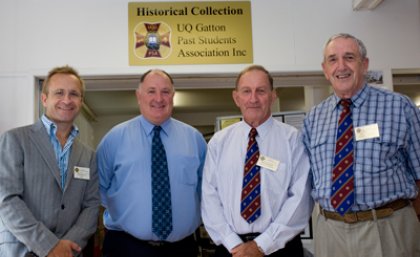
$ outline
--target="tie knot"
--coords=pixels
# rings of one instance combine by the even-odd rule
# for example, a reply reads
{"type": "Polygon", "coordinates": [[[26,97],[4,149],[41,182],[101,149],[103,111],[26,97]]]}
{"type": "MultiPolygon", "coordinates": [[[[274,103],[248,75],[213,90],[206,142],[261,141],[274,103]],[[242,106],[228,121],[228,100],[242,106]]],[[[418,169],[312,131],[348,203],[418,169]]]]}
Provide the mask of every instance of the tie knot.
{"type": "Polygon", "coordinates": [[[160,132],[162,128],[160,126],[156,126],[153,128],[154,134],[155,135],[160,135],[160,132]]]}
{"type": "Polygon", "coordinates": [[[249,137],[251,138],[255,138],[258,133],[257,132],[256,128],[252,128],[249,133],[249,137]]]}
{"type": "Polygon", "coordinates": [[[160,132],[162,128],[159,126],[155,126],[153,129],[156,134],[156,132],[159,133],[160,132]]]}
{"type": "Polygon", "coordinates": [[[351,99],[341,99],[340,102],[341,105],[346,108],[349,108],[352,103],[351,99]]]}

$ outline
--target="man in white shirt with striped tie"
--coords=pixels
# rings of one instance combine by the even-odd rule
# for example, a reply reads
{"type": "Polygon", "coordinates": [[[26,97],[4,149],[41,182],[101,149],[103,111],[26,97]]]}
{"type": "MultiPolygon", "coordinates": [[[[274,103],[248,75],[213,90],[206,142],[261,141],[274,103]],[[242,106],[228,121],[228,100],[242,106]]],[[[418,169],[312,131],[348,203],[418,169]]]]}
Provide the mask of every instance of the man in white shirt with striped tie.
{"type": "Polygon", "coordinates": [[[293,127],[273,119],[271,115],[271,106],[277,97],[273,85],[273,78],[263,66],[253,65],[239,73],[233,93],[233,99],[243,115],[243,120],[216,133],[209,142],[204,170],[202,190],[202,217],[206,229],[217,246],[215,257],[232,256],[236,257],[247,256],[303,256],[303,248],[299,235],[307,225],[314,205],[310,197],[309,164],[299,132],[293,127]]]}

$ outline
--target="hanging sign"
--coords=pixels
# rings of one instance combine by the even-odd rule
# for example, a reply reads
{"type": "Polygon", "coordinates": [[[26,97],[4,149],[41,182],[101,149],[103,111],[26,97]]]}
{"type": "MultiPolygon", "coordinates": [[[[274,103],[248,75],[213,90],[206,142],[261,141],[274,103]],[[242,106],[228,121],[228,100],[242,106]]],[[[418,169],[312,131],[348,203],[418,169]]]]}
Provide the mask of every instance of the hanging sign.
{"type": "Polygon", "coordinates": [[[251,11],[249,1],[225,1],[223,2],[135,2],[129,3],[129,22],[128,26],[129,40],[129,65],[188,64],[217,64],[240,63],[253,63],[251,11]]]}

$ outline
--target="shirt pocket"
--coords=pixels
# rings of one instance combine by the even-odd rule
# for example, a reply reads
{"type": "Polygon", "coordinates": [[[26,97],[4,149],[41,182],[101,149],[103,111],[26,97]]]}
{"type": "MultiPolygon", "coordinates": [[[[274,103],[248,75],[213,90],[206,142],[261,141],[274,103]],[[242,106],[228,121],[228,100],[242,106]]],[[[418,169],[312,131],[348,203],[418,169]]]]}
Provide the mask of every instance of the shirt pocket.
{"type": "Polygon", "coordinates": [[[385,172],[391,170],[395,165],[399,165],[403,159],[402,153],[403,143],[397,139],[392,140],[389,138],[374,138],[356,142],[356,159],[355,157],[356,165],[361,165],[361,172],[378,173],[385,172]]]}
{"type": "Polygon", "coordinates": [[[262,168],[261,171],[263,173],[267,188],[274,194],[280,194],[286,190],[289,182],[289,180],[287,172],[287,165],[284,163],[279,163],[277,170],[273,171],[268,169],[262,168]]]}
{"type": "Polygon", "coordinates": [[[261,170],[264,177],[262,186],[262,190],[267,192],[261,197],[268,197],[264,202],[269,204],[269,208],[271,212],[271,216],[274,217],[279,213],[285,200],[288,196],[288,187],[290,183],[290,179],[291,175],[288,171],[288,167],[286,163],[280,163],[276,171],[265,169],[261,170]],[[264,187],[268,188],[265,191],[264,187]]]}
{"type": "Polygon", "coordinates": [[[323,185],[327,185],[325,183],[321,183],[324,178],[325,180],[325,172],[331,170],[332,166],[332,162],[335,149],[335,144],[333,139],[329,141],[326,133],[321,133],[319,136],[315,137],[315,140],[312,140],[310,146],[310,162],[313,181],[315,188],[319,188],[323,185]]]}
{"type": "Polygon", "coordinates": [[[190,156],[177,156],[176,158],[178,167],[177,170],[178,170],[177,175],[178,173],[176,180],[177,181],[181,184],[195,186],[198,184],[198,172],[200,164],[198,158],[190,156]]]}

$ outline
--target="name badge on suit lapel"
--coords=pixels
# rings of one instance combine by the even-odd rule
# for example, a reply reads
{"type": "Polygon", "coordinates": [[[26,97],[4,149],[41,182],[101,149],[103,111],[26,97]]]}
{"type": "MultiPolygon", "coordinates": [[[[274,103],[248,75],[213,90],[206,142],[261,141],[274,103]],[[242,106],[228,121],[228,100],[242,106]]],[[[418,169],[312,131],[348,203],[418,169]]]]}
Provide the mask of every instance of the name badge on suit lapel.
{"type": "Polygon", "coordinates": [[[90,180],[90,168],[86,167],[82,167],[74,166],[73,172],[74,176],[74,178],[79,179],[86,180],[90,180]]]}

